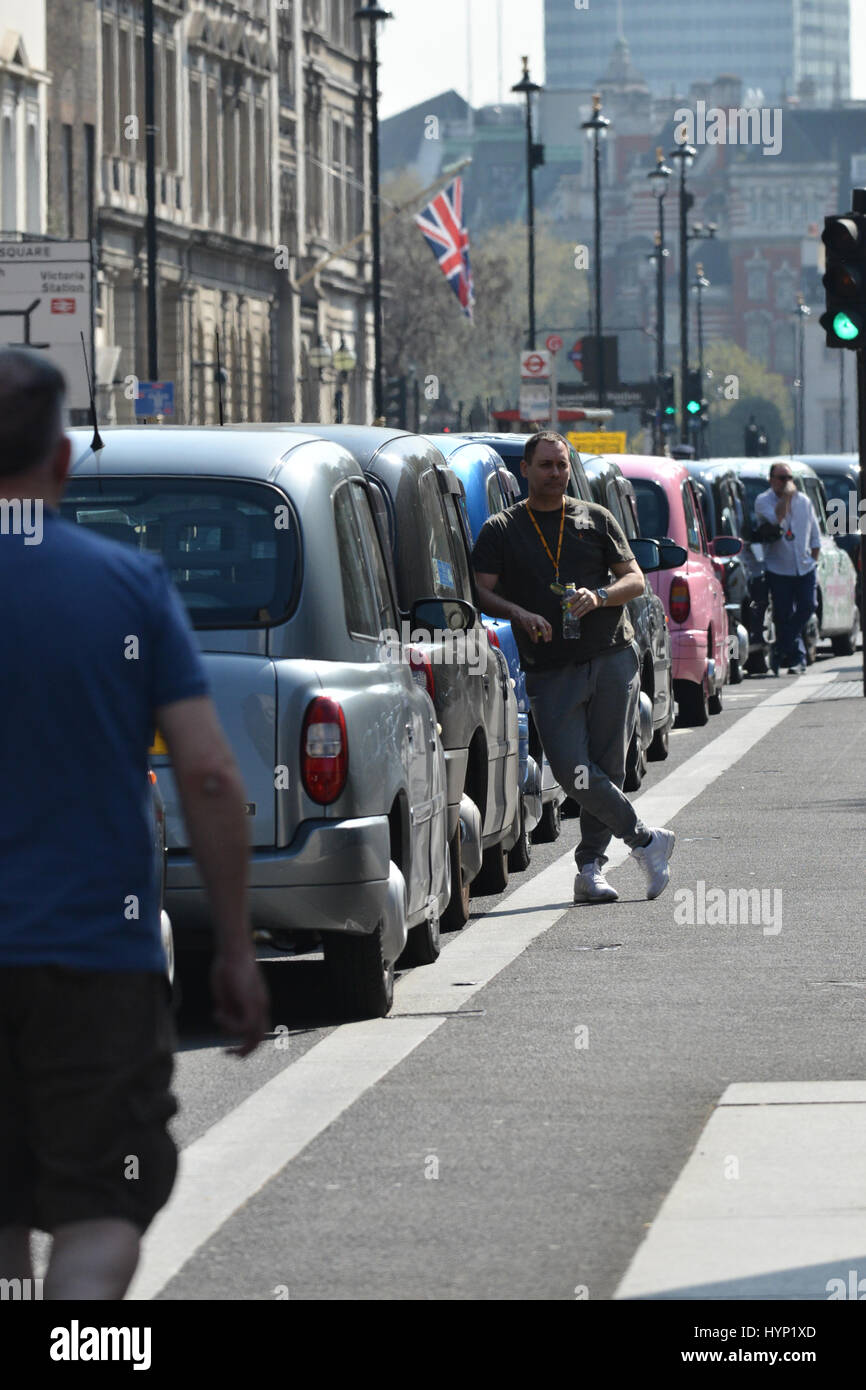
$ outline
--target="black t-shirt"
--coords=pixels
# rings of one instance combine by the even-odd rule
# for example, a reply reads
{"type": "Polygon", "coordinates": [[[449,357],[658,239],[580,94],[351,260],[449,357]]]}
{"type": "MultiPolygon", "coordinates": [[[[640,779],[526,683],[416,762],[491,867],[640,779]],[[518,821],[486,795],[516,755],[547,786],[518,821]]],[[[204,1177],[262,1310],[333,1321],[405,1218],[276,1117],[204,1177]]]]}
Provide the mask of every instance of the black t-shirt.
{"type": "MultiPolygon", "coordinates": [[[[523,666],[528,670],[544,670],[590,660],[604,652],[623,649],[631,643],[635,632],[624,606],[602,607],[582,616],[579,639],[563,639],[561,598],[548,587],[556,578],[554,566],[543,545],[524,501],[489,518],[483,525],[471,555],[474,569],[480,573],[497,575],[496,592],[530,612],[542,614],[552,625],[553,640],[534,643],[517,623],[512,626],[523,666]]],[[[611,513],[602,506],[567,497],[558,582],[593,589],[608,585],[611,565],[635,559],[623,531],[611,513]]],[[[562,511],[532,511],[551,554],[555,558],[562,511]]]]}

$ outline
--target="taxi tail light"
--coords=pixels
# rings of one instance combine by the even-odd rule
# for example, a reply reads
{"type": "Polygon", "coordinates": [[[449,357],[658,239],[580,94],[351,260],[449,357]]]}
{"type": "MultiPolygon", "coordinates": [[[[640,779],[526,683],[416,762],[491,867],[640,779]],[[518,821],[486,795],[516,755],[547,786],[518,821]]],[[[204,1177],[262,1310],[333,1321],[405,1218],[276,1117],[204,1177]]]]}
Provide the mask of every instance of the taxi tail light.
{"type": "Polygon", "coordinates": [[[432,701],[435,699],[435,687],[432,664],[428,656],[416,648],[410,646],[407,650],[412,678],[419,687],[426,690],[432,701]]]}
{"type": "Polygon", "coordinates": [[[497,633],[494,629],[486,628],[489,645],[501,650],[501,645],[497,633]]]}
{"type": "Polygon", "coordinates": [[[327,697],[318,696],[307,707],[301,734],[301,771],[303,786],[310,798],[319,804],[326,805],[336,800],[344,789],[348,768],[348,745],[344,712],[339,703],[327,697]]]}
{"type": "Polygon", "coordinates": [[[690,612],[690,595],[688,581],[683,576],[672,579],[669,598],[670,615],[672,620],[679,623],[686,622],[690,612]]]}

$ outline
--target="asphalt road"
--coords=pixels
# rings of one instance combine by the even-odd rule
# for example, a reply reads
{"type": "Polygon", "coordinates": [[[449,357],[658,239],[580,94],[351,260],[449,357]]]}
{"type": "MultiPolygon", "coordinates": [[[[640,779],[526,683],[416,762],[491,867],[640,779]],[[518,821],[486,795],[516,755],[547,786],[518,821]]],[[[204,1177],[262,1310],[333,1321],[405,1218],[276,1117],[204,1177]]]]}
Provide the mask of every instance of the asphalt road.
{"type": "MultiPolygon", "coordinates": [[[[643,881],[630,860],[610,872],[621,901],[599,907],[569,906],[576,821],[566,820],[558,843],[534,848],[531,866],[497,899],[474,899],[472,926],[447,940],[439,965],[399,980],[392,1019],[335,1027],[318,959],[266,961],[278,1034],[243,1063],[226,1054],[194,997],[186,999],[177,1064],[177,1142],[204,1167],[191,1190],[189,1231],[169,1211],[143,1263],[144,1296],[178,1300],[358,1299],[609,1300],[727,1085],[734,1082],[858,1079],[866,1066],[859,874],[863,856],[862,700],[827,698],[828,684],[816,686],[816,698],[794,702],[795,678],[749,680],[725,691],[725,709],[703,729],[674,732],[668,762],[651,764],[641,794],[672,791],[688,802],[668,821],[678,834],[670,889],[652,904],[643,898],[643,881]],[[682,919],[718,889],[764,889],[761,919],[723,925],[682,919]],[[773,726],[745,722],[770,699],[773,726]],[[749,751],[736,755],[737,729],[753,729],[749,751]],[[287,1163],[280,1150],[280,1105],[286,1105],[287,1163]],[[516,942],[501,968],[494,958],[502,938],[516,942]],[[698,784],[716,751],[719,775],[698,784]],[[328,1104],[318,1113],[317,1065],[328,1104]],[[153,1260],[164,1245],[164,1280],[153,1260]]],[[[815,674],[857,680],[861,661],[822,654],[815,674]]]]}

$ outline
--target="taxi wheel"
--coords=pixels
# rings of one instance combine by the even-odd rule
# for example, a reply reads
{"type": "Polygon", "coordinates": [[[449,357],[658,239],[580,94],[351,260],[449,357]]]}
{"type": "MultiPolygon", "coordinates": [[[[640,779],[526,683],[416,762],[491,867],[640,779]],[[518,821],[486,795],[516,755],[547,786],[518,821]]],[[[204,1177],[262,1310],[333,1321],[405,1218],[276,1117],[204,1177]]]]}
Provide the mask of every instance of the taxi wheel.
{"type": "Polygon", "coordinates": [[[397,969],[433,964],[438,959],[441,949],[440,921],[437,914],[434,919],[432,915],[409,929],[406,945],[397,963],[397,969]]]}
{"type": "Polygon", "coordinates": [[[700,683],[684,680],[680,680],[674,683],[677,703],[677,725],[699,727],[707,724],[709,716],[709,705],[705,680],[700,683]]]}
{"type": "Polygon", "coordinates": [[[449,852],[451,872],[451,896],[441,919],[441,928],[447,931],[460,930],[469,919],[470,907],[470,883],[466,881],[462,865],[462,843],[459,823],[449,844],[449,852]]]}
{"type": "Polygon", "coordinates": [[[500,893],[507,887],[509,876],[508,856],[501,841],[483,852],[481,869],[471,885],[470,891],[473,896],[487,896],[500,893]]]}
{"type": "Polygon", "coordinates": [[[392,1006],[394,987],[394,965],[386,963],[383,958],[381,931],[378,927],[373,932],[360,936],[331,932],[323,936],[325,961],[342,1017],[355,1019],[385,1017],[392,1006]]]}
{"type": "Polygon", "coordinates": [[[531,859],[532,847],[531,834],[526,826],[525,805],[522,793],[520,799],[520,832],[517,840],[508,855],[508,867],[510,871],[517,872],[524,871],[529,865],[531,859]]]}
{"type": "Polygon", "coordinates": [[[533,843],[551,843],[558,839],[561,832],[561,810],[560,805],[556,800],[547,802],[544,806],[541,819],[532,834],[533,843]]]}

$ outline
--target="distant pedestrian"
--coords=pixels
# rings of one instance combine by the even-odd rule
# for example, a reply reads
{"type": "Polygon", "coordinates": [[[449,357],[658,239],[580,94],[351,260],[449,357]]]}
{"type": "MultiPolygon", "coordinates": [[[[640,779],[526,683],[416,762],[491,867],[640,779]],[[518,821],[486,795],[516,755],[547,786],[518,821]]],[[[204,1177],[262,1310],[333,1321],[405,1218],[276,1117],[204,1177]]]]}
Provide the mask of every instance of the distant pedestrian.
{"type": "Polygon", "coordinates": [[[776,638],[771,660],[773,673],[777,676],[781,666],[788,664],[788,674],[803,674],[806,669],[806,651],[802,635],[804,627],[815,611],[817,561],[820,554],[820,533],[813,505],[805,494],[797,489],[790,465],[776,460],[770,467],[770,487],[756,498],[755,509],[758,524],[766,524],[768,538],[763,542],[769,592],[772,601],[776,638]],[[777,531],[777,539],[769,539],[777,531]]]}
{"type": "Polygon", "coordinates": [[[569,445],[562,435],[545,429],[529,438],[520,468],[528,484],[528,499],[489,518],[481,529],[472,555],[481,606],[487,614],[510,619],[526,676],[533,718],[546,754],[558,782],[581,806],[580,841],[576,849],[575,902],[614,901],[619,895],[602,874],[612,836],[623,838],[647,878],[647,897],[656,898],[668,884],[674,832],[645,827],[622,790],[627,752],[637,719],[640,676],[631,623],[623,604],[644,592],[644,579],[620,526],[606,508],[565,496],[570,472],[569,445]]]}
{"type": "Polygon", "coordinates": [[[215,931],[214,995],[218,1019],[240,1042],[241,1056],[255,1049],[267,1026],[267,999],[254,952],[246,905],[247,838],[240,778],[207,692],[204,669],[186,614],[160,558],[94,535],[57,514],[70,463],[71,444],[63,429],[64,378],[46,358],[32,351],[0,350],[0,712],[0,1278],[31,1279],[30,1234],[36,1228],[54,1236],[43,1296],[52,1299],[122,1299],[136,1268],[141,1234],[168,1198],[176,1176],[176,1147],[165,1126],[177,1107],[170,1090],[174,1039],[154,871],[147,753],[157,724],[168,747],[185,818],[211,904],[215,931]]]}

